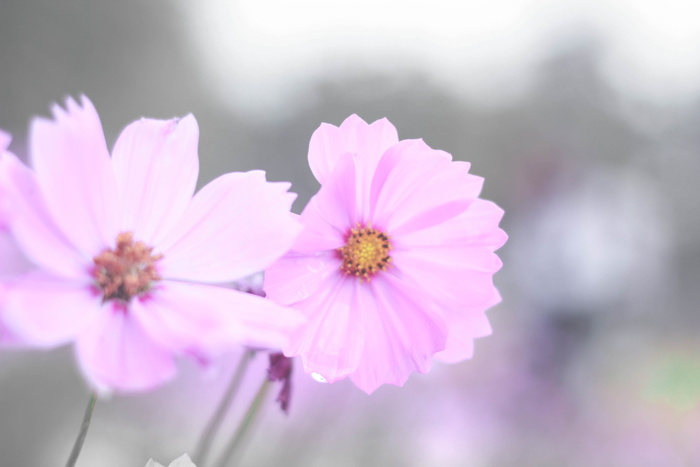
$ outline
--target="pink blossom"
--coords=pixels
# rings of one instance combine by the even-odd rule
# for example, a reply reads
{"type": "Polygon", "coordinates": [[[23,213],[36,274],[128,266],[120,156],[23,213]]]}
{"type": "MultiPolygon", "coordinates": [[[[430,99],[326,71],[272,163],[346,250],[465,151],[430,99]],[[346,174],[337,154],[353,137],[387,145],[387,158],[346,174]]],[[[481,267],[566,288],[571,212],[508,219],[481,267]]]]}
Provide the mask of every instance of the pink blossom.
{"type": "MultiPolygon", "coordinates": [[[[17,346],[22,344],[22,339],[4,324],[4,306],[7,294],[14,278],[29,269],[31,265],[18,247],[8,228],[10,209],[9,197],[6,190],[0,185],[0,347],[17,346]]],[[[9,134],[0,131],[0,163],[9,156],[8,148],[11,138],[9,134]]]]}
{"type": "Polygon", "coordinates": [[[296,194],[288,193],[289,183],[266,183],[264,172],[231,173],[221,176],[194,194],[198,173],[198,126],[192,115],[172,120],[142,119],[129,125],[120,135],[110,157],[98,116],[91,102],[83,96],[80,104],[69,98],[64,109],[53,106],[53,120],[38,118],[32,122],[30,134],[31,170],[10,154],[3,158],[0,175],[12,198],[12,234],[36,268],[15,280],[6,302],[5,323],[35,346],[51,347],[73,341],[80,367],[92,387],[128,391],[152,389],[175,376],[175,357],[186,354],[205,360],[240,344],[277,349],[286,343],[288,331],[303,321],[298,313],[257,296],[213,285],[243,278],[265,268],[289,248],[301,228],[289,211],[296,194]]]}
{"type": "Polygon", "coordinates": [[[505,233],[497,226],[504,212],[492,202],[478,198],[484,179],[468,173],[469,163],[451,160],[450,154],[429,148],[422,140],[399,140],[395,129],[385,118],[369,125],[353,114],[339,128],[325,123],[312,135],[309,151],[309,166],[322,187],[300,215],[305,229],[286,256],[266,270],[265,289],[267,296],[278,303],[298,308],[309,320],[294,333],[285,353],[290,356],[301,355],[306,373],[316,372],[329,382],[348,377],[368,394],[384,383],[402,385],[412,371],[429,372],[433,355],[439,360],[453,362],[472,357],[473,339],[492,332],[484,311],[501,300],[491,278],[502,264],[493,252],[507,241],[505,233]]]}

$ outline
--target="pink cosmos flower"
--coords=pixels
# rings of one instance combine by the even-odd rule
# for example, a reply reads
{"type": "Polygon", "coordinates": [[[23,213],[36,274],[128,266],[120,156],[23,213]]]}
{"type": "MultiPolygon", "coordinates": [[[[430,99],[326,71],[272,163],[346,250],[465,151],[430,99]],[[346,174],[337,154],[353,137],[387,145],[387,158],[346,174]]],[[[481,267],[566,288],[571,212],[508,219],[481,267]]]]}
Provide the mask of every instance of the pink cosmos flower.
{"type": "MultiPolygon", "coordinates": [[[[22,339],[4,324],[4,306],[7,294],[13,279],[30,268],[30,264],[16,244],[9,230],[9,197],[5,189],[0,185],[0,347],[14,347],[22,344],[22,339]]],[[[0,163],[9,156],[7,151],[11,138],[9,134],[0,131],[0,163]]]]}
{"type": "Polygon", "coordinates": [[[12,330],[37,346],[50,347],[73,341],[80,367],[95,388],[128,391],[152,389],[171,378],[176,372],[175,357],[188,354],[204,360],[239,344],[278,348],[286,343],[288,332],[303,320],[298,313],[257,296],[208,284],[230,282],[263,269],[288,250],[301,228],[288,210],[296,195],[288,192],[289,183],[266,183],[264,172],[231,173],[221,176],[194,194],[198,171],[198,126],[193,116],[166,121],[145,119],[130,124],[119,136],[110,159],[98,115],[89,99],[83,97],[80,105],[69,98],[65,109],[53,106],[54,120],[38,118],[32,122],[30,136],[31,170],[10,154],[0,167],[0,184],[7,186],[13,203],[11,231],[28,258],[38,267],[15,280],[6,302],[5,321],[12,330]]]}
{"type": "Polygon", "coordinates": [[[429,148],[422,140],[398,140],[396,130],[385,118],[369,125],[353,114],[339,128],[325,123],[312,135],[309,151],[309,166],[322,187],[300,215],[305,229],[286,256],[266,270],[265,290],[269,299],[301,310],[309,320],[293,334],[290,345],[284,349],[287,356],[301,355],[306,373],[314,372],[331,382],[349,376],[358,387],[369,393],[383,383],[402,385],[413,370],[424,373],[430,370],[432,356],[449,363],[472,357],[473,339],[491,333],[485,310],[501,300],[491,278],[502,264],[493,252],[506,241],[506,234],[497,226],[504,212],[496,204],[478,198],[484,180],[468,173],[469,163],[452,161],[450,154],[429,148]]]}

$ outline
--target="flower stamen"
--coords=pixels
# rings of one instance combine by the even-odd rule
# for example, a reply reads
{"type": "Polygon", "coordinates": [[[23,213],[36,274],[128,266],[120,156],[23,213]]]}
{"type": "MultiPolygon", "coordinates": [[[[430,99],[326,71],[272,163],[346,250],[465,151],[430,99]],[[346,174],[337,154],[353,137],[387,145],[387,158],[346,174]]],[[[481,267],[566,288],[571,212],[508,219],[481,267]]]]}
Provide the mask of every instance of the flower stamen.
{"type": "Polygon", "coordinates": [[[356,228],[351,229],[345,246],[338,248],[342,258],[342,263],[341,270],[347,274],[355,276],[368,281],[376,274],[380,271],[386,270],[391,260],[389,252],[392,248],[389,236],[379,230],[372,228],[370,224],[363,226],[359,223],[356,228]]]}
{"type": "Polygon", "coordinates": [[[140,295],[149,290],[154,282],[161,279],[155,266],[156,261],[160,260],[163,256],[162,254],[152,255],[152,248],[140,241],[134,242],[132,232],[124,232],[117,235],[116,249],[106,249],[94,258],[94,266],[91,273],[103,295],[103,301],[116,300],[128,302],[135,296],[140,295]]]}

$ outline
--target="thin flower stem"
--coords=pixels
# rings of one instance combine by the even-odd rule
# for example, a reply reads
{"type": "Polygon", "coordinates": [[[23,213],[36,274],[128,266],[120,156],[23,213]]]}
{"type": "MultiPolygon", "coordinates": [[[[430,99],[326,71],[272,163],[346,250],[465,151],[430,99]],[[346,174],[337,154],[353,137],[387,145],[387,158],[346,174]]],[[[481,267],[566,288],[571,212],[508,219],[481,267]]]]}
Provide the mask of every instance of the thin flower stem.
{"type": "Polygon", "coordinates": [[[242,382],[249,363],[255,354],[255,350],[247,350],[241,358],[229,385],[214,414],[205,429],[201,437],[193,459],[199,466],[204,466],[205,464],[214,439],[225,417],[228,412],[242,382]]]}
{"type": "Polygon", "coordinates": [[[260,412],[260,409],[271,384],[270,380],[266,377],[259,389],[256,395],[248,409],[241,423],[234,434],[225,451],[216,465],[216,467],[226,467],[230,460],[241,444],[260,412]]]}
{"type": "Polygon", "coordinates": [[[81,452],[82,447],[88,431],[97,396],[94,391],[90,396],[83,419],[80,430],[75,442],[69,458],[66,464],[66,467],[74,467],[81,452]]]}

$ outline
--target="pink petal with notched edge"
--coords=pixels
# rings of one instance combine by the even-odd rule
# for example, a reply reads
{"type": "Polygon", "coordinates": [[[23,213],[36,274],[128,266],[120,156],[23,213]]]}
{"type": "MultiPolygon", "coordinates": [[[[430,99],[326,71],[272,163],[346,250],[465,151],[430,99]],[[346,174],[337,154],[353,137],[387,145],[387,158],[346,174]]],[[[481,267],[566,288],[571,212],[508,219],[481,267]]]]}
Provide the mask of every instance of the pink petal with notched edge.
{"type": "Polygon", "coordinates": [[[304,227],[304,235],[299,235],[292,246],[291,250],[301,253],[314,253],[319,251],[334,250],[344,245],[346,241],[346,235],[349,230],[349,226],[336,226],[331,224],[324,218],[324,214],[321,210],[322,203],[315,197],[309,201],[302,214],[299,218],[304,227]]]}
{"type": "Polygon", "coordinates": [[[484,310],[499,303],[501,299],[500,295],[496,289],[494,289],[494,295],[486,304],[475,308],[465,307],[449,311],[446,315],[449,328],[449,332],[446,346],[444,350],[435,354],[435,358],[446,363],[454,363],[472,357],[474,345],[473,339],[486,336],[491,334],[492,330],[484,310]]]}
{"type": "Polygon", "coordinates": [[[129,311],[132,318],[138,321],[148,336],[170,351],[180,353],[196,350],[202,341],[206,340],[226,322],[220,315],[219,309],[210,310],[202,306],[201,297],[202,293],[196,293],[197,289],[191,290],[191,284],[169,281],[161,281],[156,288],[144,296],[136,299],[130,304],[129,311]]]}
{"type": "Polygon", "coordinates": [[[196,285],[206,291],[206,295],[219,303],[225,303],[225,309],[236,311],[227,315],[230,324],[219,329],[219,333],[212,336],[211,343],[219,342],[216,347],[226,351],[230,350],[233,342],[253,348],[281,349],[288,345],[290,334],[307,320],[298,310],[280,306],[271,301],[256,295],[212,286],[196,285]]]}
{"type": "Polygon", "coordinates": [[[431,149],[421,140],[405,140],[389,149],[379,163],[372,185],[371,202],[373,209],[373,222],[384,227],[393,236],[442,223],[466,210],[482,189],[483,179],[469,174],[469,164],[465,162],[452,162],[448,153],[431,149]]]}
{"type": "Polygon", "coordinates": [[[287,305],[307,299],[310,295],[314,294],[330,275],[340,270],[342,263],[336,251],[324,251],[314,254],[301,254],[294,252],[290,252],[265,270],[264,283],[263,288],[268,298],[279,304],[287,305]]]}
{"type": "Polygon", "coordinates": [[[369,125],[357,115],[351,115],[338,128],[323,124],[317,131],[320,135],[316,138],[316,131],[312,137],[309,148],[309,161],[312,171],[322,185],[327,184],[337,165],[343,155],[352,155],[355,160],[356,168],[356,208],[359,215],[358,221],[366,222],[369,215],[369,198],[371,181],[377,164],[386,150],[398,142],[398,136],[394,127],[384,118],[369,125]]]}
{"type": "Polygon", "coordinates": [[[360,364],[357,369],[351,376],[352,381],[361,389],[369,394],[382,384],[403,385],[412,371],[425,373],[429,371],[433,354],[445,348],[448,330],[444,319],[437,313],[433,304],[421,294],[421,289],[416,289],[404,284],[389,273],[366,284],[358,284],[356,297],[358,301],[357,307],[360,311],[365,344],[360,364]]]}
{"type": "Polygon", "coordinates": [[[301,355],[306,373],[318,372],[330,383],[345,377],[357,369],[364,348],[365,330],[360,316],[365,310],[361,309],[357,297],[358,282],[337,271],[325,280],[322,288],[305,300],[296,304],[295,307],[303,312],[309,321],[292,334],[289,346],[284,349],[286,355],[301,355]]]}
{"type": "Polygon", "coordinates": [[[112,156],[112,163],[120,196],[122,211],[120,231],[138,232],[138,239],[150,245],[158,244],[179,220],[189,204],[195,189],[199,170],[197,147],[199,131],[196,120],[191,114],[179,120],[162,120],[142,119],[131,124],[121,133],[115,145],[112,156]]]}
{"type": "Polygon", "coordinates": [[[351,115],[338,127],[324,123],[313,133],[310,143],[308,157],[310,167],[315,177],[321,184],[325,184],[333,171],[341,155],[345,153],[360,154],[366,161],[365,165],[366,171],[361,173],[365,175],[371,175],[379,159],[388,148],[398,142],[398,135],[394,126],[386,119],[380,119],[370,125],[356,115],[351,115]]]}
{"type": "Polygon", "coordinates": [[[459,272],[475,271],[488,273],[492,275],[502,267],[502,263],[496,254],[480,245],[466,245],[443,243],[437,243],[430,245],[416,245],[409,248],[400,238],[395,241],[396,247],[393,256],[398,267],[405,267],[403,261],[421,261],[434,264],[438,267],[444,267],[449,270],[453,270],[457,276],[459,272]]]}
{"type": "Polygon", "coordinates": [[[482,255],[484,259],[477,269],[472,269],[470,264],[460,264],[457,258],[469,256],[467,255],[459,256],[460,251],[455,249],[442,249],[436,248],[432,250],[433,256],[428,255],[424,256],[415,250],[407,251],[394,251],[393,258],[393,266],[402,276],[405,280],[423,289],[437,301],[455,306],[459,303],[463,306],[477,306],[485,304],[493,295],[493,275],[496,270],[500,269],[501,263],[496,255],[488,252],[482,255]]]}
{"type": "Polygon", "coordinates": [[[301,228],[301,224],[289,211],[296,194],[287,192],[290,184],[266,182],[264,172],[254,171],[245,173],[232,173],[221,176],[200,190],[195,196],[180,221],[162,244],[156,246],[156,251],[165,254],[159,265],[162,276],[167,279],[180,279],[207,282],[225,282],[248,276],[267,267],[290,248],[301,228]]]}
{"type": "Polygon", "coordinates": [[[355,207],[355,166],[353,158],[349,155],[344,155],[336,166],[328,184],[321,188],[318,194],[311,199],[302,213],[300,218],[304,228],[304,234],[297,237],[292,249],[302,253],[336,249],[344,245],[350,227],[354,227],[358,221],[358,217],[355,207]]]}
{"type": "Polygon", "coordinates": [[[445,351],[439,353],[441,360],[452,362],[471,357],[474,338],[490,334],[491,328],[483,311],[500,302],[500,296],[492,281],[492,275],[502,266],[499,258],[493,253],[482,246],[442,245],[438,243],[430,246],[417,246],[409,250],[395,252],[394,266],[401,274],[406,285],[423,288],[442,312],[448,324],[449,334],[445,351]]]}
{"type": "Polygon", "coordinates": [[[130,311],[149,335],[163,346],[179,353],[190,351],[197,354],[221,353],[241,345],[247,345],[253,347],[278,349],[287,344],[289,333],[305,321],[298,311],[277,305],[270,301],[254,295],[222,287],[163,280],[152,294],[134,302],[130,311]]]}
{"type": "Polygon", "coordinates": [[[507,235],[498,225],[503,215],[503,210],[491,201],[475,199],[465,212],[447,222],[401,234],[399,238],[402,244],[411,246],[460,245],[481,247],[489,251],[493,251],[501,247],[507,240],[507,235]]]}
{"type": "Polygon", "coordinates": [[[48,347],[60,345],[72,340],[88,326],[97,314],[100,308],[101,297],[92,291],[87,279],[83,282],[67,279],[39,270],[19,276],[8,284],[8,292],[5,303],[4,320],[7,326],[18,335],[35,346],[48,347]]]}
{"type": "Polygon", "coordinates": [[[262,298],[227,288],[165,280],[151,294],[133,302],[130,311],[150,336],[166,348],[179,353],[190,351],[205,354],[211,352],[226,351],[241,344],[247,344],[267,348],[279,348],[287,342],[287,334],[304,321],[300,313],[294,310],[276,305],[262,298]]]}
{"type": "Polygon", "coordinates": [[[72,244],[54,224],[40,193],[35,174],[21,163],[14,155],[5,152],[0,168],[0,183],[5,187],[12,206],[12,221],[10,227],[17,243],[21,248],[25,256],[37,265],[64,276],[78,279],[85,276],[85,270],[86,258],[76,251],[72,244]]]}
{"type": "Polygon", "coordinates": [[[32,122],[30,130],[30,151],[32,165],[37,175],[37,180],[47,208],[56,225],[73,245],[86,256],[90,257],[101,251],[106,246],[112,246],[118,232],[118,204],[115,180],[99,117],[91,102],[84,96],[80,107],[73,99],[67,99],[65,111],[57,106],[52,107],[55,121],[38,118],[32,122]]]}
{"type": "Polygon", "coordinates": [[[80,366],[86,378],[97,388],[112,389],[122,391],[136,391],[152,389],[175,377],[176,369],[173,353],[156,343],[142,328],[140,323],[130,315],[129,311],[124,309],[122,304],[111,302],[103,305],[98,318],[76,340],[76,352],[80,366]]]}

